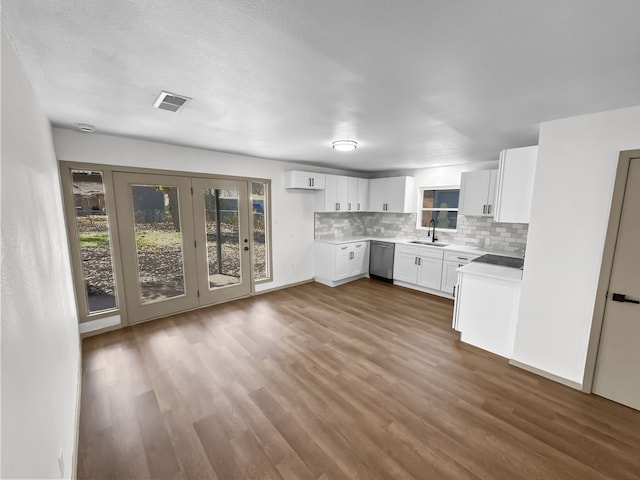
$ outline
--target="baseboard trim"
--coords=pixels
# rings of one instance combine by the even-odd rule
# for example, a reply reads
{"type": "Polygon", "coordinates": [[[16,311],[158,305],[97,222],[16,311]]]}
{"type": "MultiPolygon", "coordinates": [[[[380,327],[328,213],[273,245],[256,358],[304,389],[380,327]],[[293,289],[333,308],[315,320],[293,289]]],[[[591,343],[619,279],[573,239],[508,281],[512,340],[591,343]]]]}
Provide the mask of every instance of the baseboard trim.
{"type": "Polygon", "coordinates": [[[299,286],[310,283],[314,281],[312,278],[305,280],[272,288],[254,292],[251,296],[255,296],[269,293],[294,287],[299,286]]]}
{"type": "Polygon", "coordinates": [[[578,382],[573,381],[556,375],[526,364],[513,359],[509,359],[509,364],[522,369],[556,382],[577,390],[582,391],[582,385],[578,382]]]}

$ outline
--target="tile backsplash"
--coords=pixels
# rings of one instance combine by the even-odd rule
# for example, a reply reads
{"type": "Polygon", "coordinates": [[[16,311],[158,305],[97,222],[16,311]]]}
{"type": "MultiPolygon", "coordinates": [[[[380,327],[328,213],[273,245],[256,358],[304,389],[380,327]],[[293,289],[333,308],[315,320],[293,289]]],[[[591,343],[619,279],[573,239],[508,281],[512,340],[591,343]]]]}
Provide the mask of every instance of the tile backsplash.
{"type": "MultiPolygon", "coordinates": [[[[417,228],[416,212],[407,214],[362,212],[363,213],[315,213],[315,238],[325,238],[353,236],[398,237],[413,240],[427,240],[427,230],[417,228]]],[[[506,252],[523,253],[526,246],[528,224],[498,223],[487,217],[465,217],[459,213],[457,231],[452,233],[437,231],[437,237],[439,242],[473,246],[490,250],[501,250],[506,252]]]]}

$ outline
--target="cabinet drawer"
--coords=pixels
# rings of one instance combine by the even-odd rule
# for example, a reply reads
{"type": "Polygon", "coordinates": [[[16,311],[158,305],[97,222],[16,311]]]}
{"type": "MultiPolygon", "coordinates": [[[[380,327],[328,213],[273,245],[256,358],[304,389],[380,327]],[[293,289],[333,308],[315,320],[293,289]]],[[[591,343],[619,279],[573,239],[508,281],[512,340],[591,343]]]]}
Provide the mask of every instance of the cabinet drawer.
{"type": "Polygon", "coordinates": [[[420,248],[417,246],[408,245],[398,243],[400,244],[396,244],[395,249],[396,253],[404,253],[417,256],[419,254],[420,248]]]}
{"type": "Polygon", "coordinates": [[[431,248],[427,247],[419,247],[419,256],[424,257],[439,259],[443,259],[443,250],[439,247],[435,247],[431,248]]]}
{"type": "Polygon", "coordinates": [[[476,253],[458,252],[446,252],[444,255],[444,261],[464,262],[468,262],[482,255],[476,253]]]}

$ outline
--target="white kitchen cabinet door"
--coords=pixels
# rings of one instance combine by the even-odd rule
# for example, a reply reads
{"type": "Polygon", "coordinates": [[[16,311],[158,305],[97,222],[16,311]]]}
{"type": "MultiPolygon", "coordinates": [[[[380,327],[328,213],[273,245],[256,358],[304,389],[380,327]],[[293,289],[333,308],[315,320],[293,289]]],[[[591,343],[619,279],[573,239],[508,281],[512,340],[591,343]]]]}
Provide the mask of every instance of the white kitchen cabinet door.
{"type": "Polygon", "coordinates": [[[449,294],[452,295],[454,294],[454,288],[457,283],[457,270],[461,264],[455,261],[443,261],[443,268],[441,284],[440,290],[449,294]]]}
{"type": "Polygon", "coordinates": [[[387,195],[386,188],[387,190],[387,182],[385,178],[378,178],[369,180],[369,186],[368,209],[375,212],[382,212],[384,211],[387,195]]]}
{"type": "Polygon", "coordinates": [[[293,171],[287,171],[285,174],[285,188],[290,189],[298,189],[321,190],[325,188],[325,174],[315,173],[316,172],[293,171]]]}
{"type": "Polygon", "coordinates": [[[335,275],[333,279],[335,281],[344,279],[353,276],[352,273],[354,264],[353,260],[355,256],[355,252],[350,248],[350,244],[336,245],[335,264],[335,275]]]}
{"type": "Polygon", "coordinates": [[[358,179],[355,177],[346,177],[347,179],[348,194],[346,210],[349,211],[357,211],[358,197],[358,179]]]}
{"type": "Polygon", "coordinates": [[[349,196],[348,198],[349,177],[334,175],[326,175],[325,185],[325,189],[318,194],[316,211],[321,212],[346,212],[347,211],[349,196]]]}
{"type": "Polygon", "coordinates": [[[369,210],[376,212],[403,213],[410,213],[414,211],[413,202],[413,181],[413,177],[403,177],[392,177],[373,179],[369,180],[369,210]]]}
{"type": "Polygon", "coordinates": [[[495,203],[497,176],[498,170],[478,170],[480,171],[463,172],[461,175],[461,180],[459,210],[460,213],[467,216],[492,216],[495,209],[495,203]]]}
{"type": "Polygon", "coordinates": [[[387,179],[387,212],[400,213],[410,213],[415,211],[413,199],[414,194],[413,189],[413,177],[406,177],[391,177],[387,179]]]}
{"type": "Polygon", "coordinates": [[[394,263],[393,280],[402,281],[415,284],[417,282],[418,270],[418,265],[417,261],[418,257],[416,254],[395,251],[394,263]]]}
{"type": "Polygon", "coordinates": [[[366,211],[368,208],[369,182],[369,179],[357,178],[357,199],[355,208],[352,210],[359,211],[366,211]]]}
{"type": "Polygon", "coordinates": [[[448,251],[444,255],[442,281],[440,290],[449,294],[450,295],[454,295],[454,288],[458,281],[458,274],[457,269],[462,266],[467,264],[474,259],[481,255],[477,253],[448,251]]]}
{"type": "Polygon", "coordinates": [[[351,271],[353,276],[360,275],[368,272],[369,262],[368,242],[360,242],[353,245],[354,256],[353,257],[353,263],[351,271]]]}
{"type": "Polygon", "coordinates": [[[529,223],[535,173],[536,169],[538,146],[527,147],[504,150],[500,153],[500,160],[498,172],[496,203],[494,217],[497,222],[522,223],[529,223]]]}
{"type": "Polygon", "coordinates": [[[442,268],[443,262],[442,258],[424,257],[418,257],[418,270],[417,285],[435,290],[439,290],[441,285],[442,268]]]}

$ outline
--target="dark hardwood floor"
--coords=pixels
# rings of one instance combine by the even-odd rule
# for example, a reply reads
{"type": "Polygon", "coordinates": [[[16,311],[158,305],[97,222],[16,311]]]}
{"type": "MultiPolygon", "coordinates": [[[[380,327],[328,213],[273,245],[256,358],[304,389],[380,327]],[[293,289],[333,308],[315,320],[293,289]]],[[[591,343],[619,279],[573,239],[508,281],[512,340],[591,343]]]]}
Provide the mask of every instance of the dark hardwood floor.
{"type": "Polygon", "coordinates": [[[83,340],[83,381],[77,476],[82,479],[131,479],[154,478],[193,479],[460,479],[640,479],[640,413],[599,397],[582,393],[508,365],[507,360],[460,343],[451,327],[452,301],[379,282],[364,279],[333,289],[314,283],[195,311],[83,340]]]}

